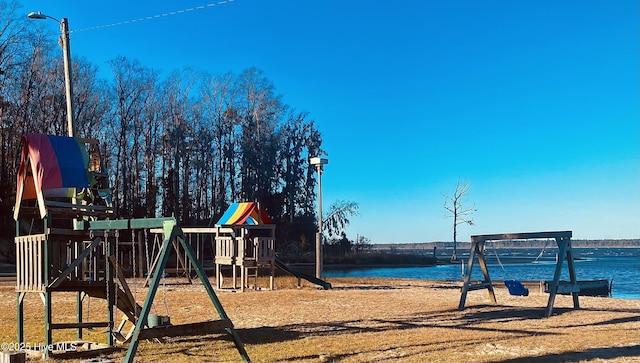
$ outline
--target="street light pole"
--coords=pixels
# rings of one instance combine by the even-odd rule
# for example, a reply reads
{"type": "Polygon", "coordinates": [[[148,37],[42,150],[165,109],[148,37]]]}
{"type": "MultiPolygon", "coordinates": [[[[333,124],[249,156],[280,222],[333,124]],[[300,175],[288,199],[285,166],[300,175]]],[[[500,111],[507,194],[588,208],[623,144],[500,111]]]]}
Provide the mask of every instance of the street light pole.
{"type": "Polygon", "coordinates": [[[322,232],[323,228],[322,209],[322,175],[323,165],[328,164],[328,159],[317,157],[310,159],[310,163],[315,166],[318,174],[318,230],[316,233],[316,277],[320,279],[322,278],[323,265],[322,248],[322,232]]]}
{"type": "Polygon", "coordinates": [[[73,100],[73,90],[72,75],[71,58],[69,42],[69,32],[68,19],[63,17],[60,23],[62,36],[63,57],[65,76],[65,81],[67,112],[67,124],[68,136],[74,137],[75,133],[74,127],[73,100]]]}
{"type": "Polygon", "coordinates": [[[66,102],[67,110],[67,124],[68,136],[73,137],[75,133],[74,126],[73,101],[73,90],[72,73],[71,58],[69,40],[69,27],[67,18],[63,18],[59,20],[53,17],[43,14],[40,12],[33,12],[28,14],[28,17],[32,19],[51,19],[59,23],[60,27],[63,52],[63,59],[65,79],[66,102]]]}

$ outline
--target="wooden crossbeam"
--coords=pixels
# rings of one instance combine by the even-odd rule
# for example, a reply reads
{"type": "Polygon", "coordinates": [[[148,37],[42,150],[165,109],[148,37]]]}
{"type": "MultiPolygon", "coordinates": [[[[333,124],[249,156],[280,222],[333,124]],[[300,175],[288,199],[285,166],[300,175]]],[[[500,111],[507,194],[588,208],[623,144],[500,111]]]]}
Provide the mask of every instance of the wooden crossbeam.
{"type": "Polygon", "coordinates": [[[106,285],[106,281],[73,281],[65,280],[60,283],[56,288],[49,288],[46,290],[53,291],[81,292],[86,292],[87,294],[92,296],[97,295],[96,291],[98,292],[102,291],[104,295],[106,285]]]}
{"type": "Polygon", "coordinates": [[[208,321],[187,324],[159,326],[150,328],[146,328],[140,331],[138,338],[141,339],[148,339],[166,337],[189,336],[197,335],[214,334],[214,333],[227,334],[226,329],[233,328],[232,322],[227,319],[222,320],[208,321]]]}
{"type": "Polygon", "coordinates": [[[85,322],[83,323],[52,323],[49,325],[50,329],[68,329],[87,328],[85,329],[93,328],[108,327],[110,322],[85,322]]]}
{"type": "Polygon", "coordinates": [[[491,283],[487,282],[481,282],[483,283],[469,284],[468,287],[468,291],[471,291],[476,290],[489,288],[491,285],[491,283]]]}
{"type": "Polygon", "coordinates": [[[67,209],[76,209],[85,211],[102,212],[112,213],[115,209],[113,207],[94,205],[81,204],[61,202],[56,201],[46,200],[45,204],[48,208],[53,207],[57,207],[62,210],[67,209]]]}
{"type": "Polygon", "coordinates": [[[580,292],[581,288],[579,284],[559,284],[556,290],[557,293],[560,294],[579,292],[580,292]]]}
{"type": "Polygon", "coordinates": [[[542,239],[549,238],[572,238],[572,231],[551,231],[549,232],[535,232],[513,233],[492,234],[482,235],[471,235],[471,242],[480,241],[486,241],[509,240],[530,239],[534,239],[538,238],[542,239]]]}

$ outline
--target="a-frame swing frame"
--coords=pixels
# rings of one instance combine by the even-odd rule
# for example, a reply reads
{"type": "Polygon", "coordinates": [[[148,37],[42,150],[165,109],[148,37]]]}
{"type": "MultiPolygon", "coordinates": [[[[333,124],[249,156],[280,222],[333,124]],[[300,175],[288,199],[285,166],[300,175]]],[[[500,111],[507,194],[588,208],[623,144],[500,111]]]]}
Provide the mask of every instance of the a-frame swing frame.
{"type": "Polygon", "coordinates": [[[183,231],[177,224],[174,218],[157,218],[155,219],[138,219],[107,221],[90,221],[88,229],[93,230],[103,230],[136,228],[162,228],[164,237],[150,285],[135,326],[124,362],[132,363],[134,359],[140,340],[171,336],[187,336],[214,333],[224,331],[230,335],[239,353],[244,361],[250,362],[250,359],[239,336],[212,287],[205,272],[191,247],[186,241],[183,231]],[[169,258],[171,247],[180,245],[186,250],[187,261],[191,263],[221,319],[195,323],[147,328],[147,320],[164,271],[169,258]]]}
{"type": "Polygon", "coordinates": [[[575,309],[579,309],[579,294],[580,288],[577,283],[573,258],[571,243],[572,231],[555,231],[553,232],[535,232],[480,235],[475,235],[471,236],[471,248],[463,285],[458,309],[463,310],[465,305],[467,293],[472,290],[487,289],[489,293],[489,297],[492,303],[496,305],[496,299],[493,285],[486,264],[484,256],[485,242],[490,241],[521,239],[536,239],[553,238],[557,243],[559,250],[553,279],[549,288],[549,297],[546,309],[545,316],[550,317],[553,311],[553,307],[556,295],[561,292],[570,292],[573,299],[573,305],[575,309]],[[484,277],[484,281],[475,284],[471,283],[471,276],[472,268],[476,259],[481,267],[484,277]],[[565,260],[567,264],[570,280],[570,284],[560,286],[560,277],[565,260]]]}

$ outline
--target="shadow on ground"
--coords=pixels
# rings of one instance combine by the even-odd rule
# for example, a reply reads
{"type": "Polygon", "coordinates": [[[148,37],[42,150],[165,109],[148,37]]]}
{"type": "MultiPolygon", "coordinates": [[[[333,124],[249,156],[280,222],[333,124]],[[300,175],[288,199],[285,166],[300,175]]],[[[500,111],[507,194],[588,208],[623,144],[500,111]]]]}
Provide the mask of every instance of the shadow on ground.
{"type": "Polygon", "coordinates": [[[640,345],[634,345],[636,346],[622,347],[611,347],[590,349],[583,351],[577,351],[558,354],[548,354],[537,356],[532,356],[496,361],[496,363],[536,363],[559,362],[580,362],[589,361],[595,359],[634,358],[640,360],[640,345]]]}

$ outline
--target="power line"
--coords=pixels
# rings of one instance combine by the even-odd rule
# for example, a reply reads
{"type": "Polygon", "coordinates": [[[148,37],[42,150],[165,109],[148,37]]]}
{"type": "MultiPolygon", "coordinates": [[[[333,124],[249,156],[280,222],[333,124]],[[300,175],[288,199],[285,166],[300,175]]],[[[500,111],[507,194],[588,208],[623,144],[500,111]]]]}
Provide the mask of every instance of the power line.
{"type": "Polygon", "coordinates": [[[216,6],[223,5],[231,3],[236,0],[224,0],[217,2],[179,10],[169,12],[156,15],[143,17],[141,18],[103,25],[84,28],[76,30],[70,30],[69,33],[79,32],[93,30],[105,28],[136,23],[144,21],[157,19],[170,16],[177,15],[193,11],[209,8],[216,6]]]}

